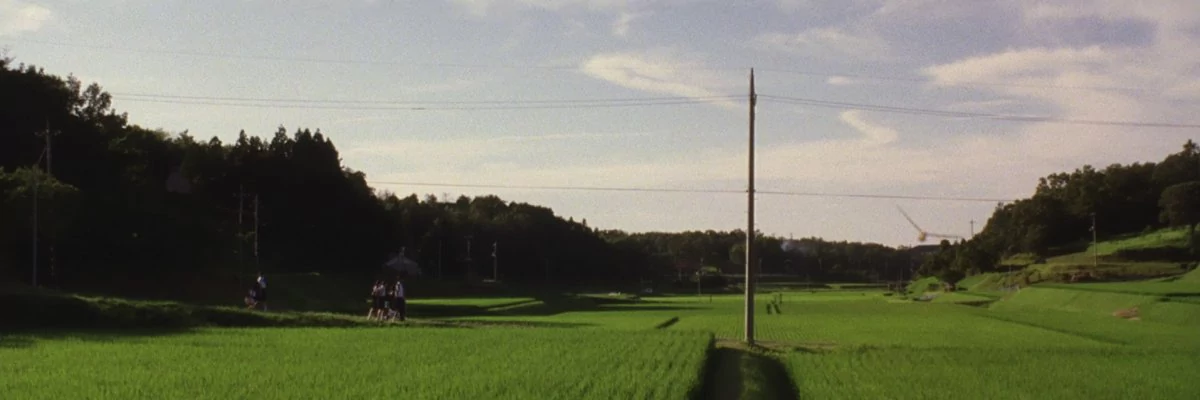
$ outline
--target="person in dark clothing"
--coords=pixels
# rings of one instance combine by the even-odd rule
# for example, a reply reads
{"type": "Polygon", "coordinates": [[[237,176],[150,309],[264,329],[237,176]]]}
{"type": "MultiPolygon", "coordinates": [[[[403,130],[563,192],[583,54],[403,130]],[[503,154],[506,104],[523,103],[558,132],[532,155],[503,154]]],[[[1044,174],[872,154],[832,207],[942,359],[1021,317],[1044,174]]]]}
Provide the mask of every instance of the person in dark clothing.
{"type": "Polygon", "coordinates": [[[393,298],[391,304],[392,310],[396,313],[396,317],[401,321],[406,321],[406,301],[403,284],[401,280],[397,278],[393,291],[393,298]]]}

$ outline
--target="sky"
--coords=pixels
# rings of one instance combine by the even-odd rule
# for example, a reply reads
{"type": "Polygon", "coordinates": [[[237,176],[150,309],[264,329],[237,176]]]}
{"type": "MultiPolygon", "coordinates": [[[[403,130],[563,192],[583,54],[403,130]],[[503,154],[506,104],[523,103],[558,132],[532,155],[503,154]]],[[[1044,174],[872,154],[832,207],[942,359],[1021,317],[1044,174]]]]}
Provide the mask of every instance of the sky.
{"type": "Polygon", "coordinates": [[[896,209],[901,206],[927,232],[964,236],[980,231],[999,200],[1029,197],[1039,177],[1088,165],[1158,161],[1200,134],[1200,118],[1200,1],[851,0],[206,0],[0,0],[0,45],[14,60],[99,84],[114,96],[114,107],[140,126],[230,142],[241,132],[268,137],[279,127],[318,129],[334,141],[346,166],[366,173],[373,186],[403,195],[450,197],[495,194],[506,200],[542,205],[596,228],[636,232],[746,229],[749,71],[756,70],[756,229],[771,235],[917,245],[917,232],[896,209]],[[422,186],[416,184],[695,189],[725,192],[640,192],[422,186]],[[843,197],[839,194],[985,199],[978,201],[843,197]],[[1036,122],[995,116],[1037,117],[1036,122]]]}

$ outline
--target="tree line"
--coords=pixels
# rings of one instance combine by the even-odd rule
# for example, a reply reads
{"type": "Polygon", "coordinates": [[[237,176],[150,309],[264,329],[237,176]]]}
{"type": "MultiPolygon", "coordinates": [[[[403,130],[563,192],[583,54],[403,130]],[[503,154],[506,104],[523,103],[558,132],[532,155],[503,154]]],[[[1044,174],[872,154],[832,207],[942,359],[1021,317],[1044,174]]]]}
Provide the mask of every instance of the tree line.
{"type": "MultiPolygon", "coordinates": [[[[486,196],[439,199],[431,195],[402,197],[370,187],[364,173],[345,166],[333,141],[319,130],[279,128],[266,138],[241,132],[232,143],[138,126],[112,108],[112,97],[95,83],[86,86],[72,75],[64,78],[0,57],[0,251],[0,278],[29,281],[35,250],[40,280],[47,282],[108,278],[119,279],[211,273],[290,272],[375,273],[387,259],[401,253],[422,265],[425,275],[450,279],[485,279],[497,272],[503,280],[553,283],[649,280],[691,280],[700,269],[733,275],[743,272],[745,231],[631,232],[591,229],[585,220],[563,219],[548,208],[486,196]],[[32,232],[37,215],[36,245],[32,232]]],[[[1041,178],[1033,197],[998,206],[981,232],[968,241],[944,242],[933,256],[923,259],[908,248],[810,238],[794,240],[757,234],[760,258],[755,268],[767,274],[788,274],[813,280],[872,281],[904,280],[916,274],[953,278],[996,269],[999,259],[1022,252],[1045,256],[1090,240],[1093,214],[1101,237],[1178,225],[1195,227],[1200,213],[1200,150],[1189,140],[1180,151],[1156,163],[1113,164],[1101,170],[1089,166],[1041,178]]]]}
{"type": "MultiPolygon", "coordinates": [[[[241,132],[232,143],[142,127],[112,108],[112,97],[95,83],[86,86],[73,76],[59,77],[31,65],[15,64],[11,58],[0,58],[0,229],[0,278],[31,281],[35,253],[39,282],[67,284],[84,280],[150,280],[199,274],[245,274],[257,271],[278,272],[378,273],[384,262],[401,253],[420,264],[425,276],[447,279],[487,279],[498,271],[501,280],[558,283],[686,280],[705,265],[725,274],[739,272],[744,261],[744,232],[631,233],[591,229],[585,220],[564,219],[546,207],[503,200],[494,195],[448,199],[413,194],[405,197],[371,188],[364,173],[345,167],[331,138],[319,130],[280,128],[265,138],[241,132]]],[[[797,274],[816,279],[877,280],[903,273],[912,262],[905,251],[880,245],[803,239],[810,252],[784,251],[782,238],[761,236],[761,268],[763,272],[797,274]]]]}
{"type": "MultiPolygon", "coordinates": [[[[1187,226],[1192,257],[1196,252],[1195,227],[1200,221],[1200,150],[1194,141],[1188,140],[1179,152],[1167,155],[1161,162],[1132,163],[1128,165],[1116,164],[1100,169],[1087,165],[1070,172],[1055,173],[1039,179],[1034,194],[1028,198],[1005,204],[998,204],[983,230],[970,240],[953,243],[943,241],[940,251],[922,264],[919,273],[937,276],[950,283],[968,275],[997,270],[998,262],[1003,258],[1023,253],[1039,258],[1084,250],[1094,237],[1103,238],[1150,231],[1172,226],[1187,226]]],[[[1157,254],[1152,257],[1176,257],[1180,255],[1157,254]]]]}

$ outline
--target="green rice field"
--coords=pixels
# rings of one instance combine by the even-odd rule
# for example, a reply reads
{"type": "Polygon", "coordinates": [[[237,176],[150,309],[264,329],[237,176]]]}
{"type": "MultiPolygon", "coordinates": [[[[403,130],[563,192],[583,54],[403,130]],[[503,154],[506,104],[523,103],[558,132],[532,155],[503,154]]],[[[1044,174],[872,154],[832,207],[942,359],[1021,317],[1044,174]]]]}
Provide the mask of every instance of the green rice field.
{"type": "Polygon", "coordinates": [[[299,328],[206,328],[168,333],[27,332],[0,336],[0,391],[5,399],[113,398],[118,399],[204,398],[563,398],[711,399],[718,398],[949,399],[1200,399],[1200,357],[1199,304],[1161,300],[1168,295],[1190,295],[1179,282],[1108,285],[1085,284],[1026,289],[1002,298],[956,294],[945,301],[915,302],[869,290],[801,291],[759,294],[755,308],[757,346],[742,346],[744,300],[738,295],[646,297],[596,295],[569,299],[521,297],[414,300],[414,322],[381,327],[299,328]],[[1111,311],[1140,304],[1147,309],[1145,318],[1129,320],[1110,316],[1111,311]]]}

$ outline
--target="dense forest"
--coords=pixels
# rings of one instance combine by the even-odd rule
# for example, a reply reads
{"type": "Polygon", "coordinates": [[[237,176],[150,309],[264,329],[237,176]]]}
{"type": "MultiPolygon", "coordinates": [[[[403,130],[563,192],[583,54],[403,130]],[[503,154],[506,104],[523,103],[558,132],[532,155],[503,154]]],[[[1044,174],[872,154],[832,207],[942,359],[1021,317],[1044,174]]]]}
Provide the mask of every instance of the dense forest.
{"type": "MultiPolygon", "coordinates": [[[[29,281],[36,248],[39,281],[51,285],[98,279],[152,279],[200,274],[245,274],[260,270],[268,272],[378,273],[383,263],[400,252],[421,264],[424,276],[446,279],[491,279],[493,254],[497,257],[502,280],[533,282],[613,282],[690,280],[702,266],[716,273],[740,272],[744,263],[744,232],[627,233],[592,229],[584,220],[563,219],[548,208],[486,196],[439,199],[431,195],[401,197],[371,188],[364,173],[345,167],[330,137],[318,130],[281,128],[264,138],[241,132],[233,143],[143,128],[112,108],[112,98],[97,83],[86,86],[71,75],[64,78],[6,59],[0,61],[0,177],[0,278],[29,281]],[[33,215],[37,215],[37,245],[33,240],[33,215]]],[[[811,251],[783,251],[781,238],[762,237],[760,271],[771,273],[795,273],[814,279],[874,280],[910,273],[913,263],[907,253],[880,245],[804,239],[811,251]]]]}
{"type": "MultiPolygon", "coordinates": [[[[143,128],[112,108],[112,98],[97,83],[86,86],[72,75],[63,78],[3,57],[0,61],[0,250],[0,279],[30,281],[35,254],[41,283],[58,284],[97,279],[152,279],[194,275],[299,272],[378,274],[383,263],[400,252],[419,263],[426,277],[473,280],[491,278],[493,254],[498,258],[500,278],[507,281],[565,283],[590,282],[691,281],[700,270],[716,275],[743,272],[745,232],[632,233],[590,228],[585,220],[562,219],[549,208],[486,196],[445,199],[414,194],[403,197],[371,188],[365,174],[345,166],[330,137],[319,130],[279,128],[266,138],[241,132],[233,143],[143,128]]],[[[1093,212],[1100,237],[1175,225],[1196,225],[1200,199],[1200,150],[1189,140],[1180,151],[1155,164],[1112,165],[1100,171],[1089,166],[1042,178],[1033,197],[998,206],[983,230],[968,241],[945,243],[928,258],[911,249],[809,238],[795,240],[759,235],[759,271],[817,280],[882,281],[909,279],[915,274],[952,278],[995,269],[1000,258],[1021,252],[1042,255],[1089,238],[1093,212]]]]}

